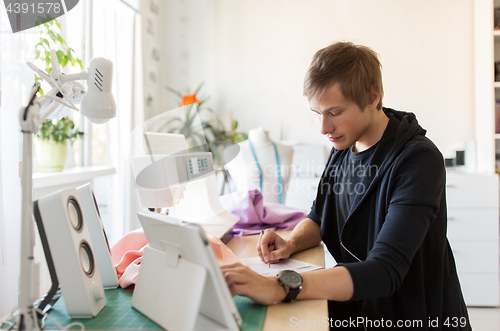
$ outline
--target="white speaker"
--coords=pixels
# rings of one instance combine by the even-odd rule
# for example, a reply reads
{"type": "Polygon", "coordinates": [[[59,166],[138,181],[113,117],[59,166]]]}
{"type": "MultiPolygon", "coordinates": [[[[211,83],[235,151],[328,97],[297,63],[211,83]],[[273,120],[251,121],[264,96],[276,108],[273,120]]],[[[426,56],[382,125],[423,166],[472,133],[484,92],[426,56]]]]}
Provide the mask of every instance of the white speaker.
{"type": "Polygon", "coordinates": [[[68,315],[74,318],[91,318],[97,315],[106,304],[106,300],[102,283],[95,257],[86,219],[83,212],[78,192],[75,188],[61,190],[41,198],[34,203],[34,212],[38,227],[42,226],[41,236],[45,236],[47,247],[49,251],[45,250],[45,254],[50,256],[52,261],[47,261],[49,265],[53,262],[68,315]]]}
{"type": "Polygon", "coordinates": [[[91,182],[77,188],[84,217],[87,222],[89,232],[93,247],[94,253],[104,289],[105,288],[118,288],[118,280],[116,270],[114,267],[111,257],[111,251],[98,206],[92,187],[91,182]]]}

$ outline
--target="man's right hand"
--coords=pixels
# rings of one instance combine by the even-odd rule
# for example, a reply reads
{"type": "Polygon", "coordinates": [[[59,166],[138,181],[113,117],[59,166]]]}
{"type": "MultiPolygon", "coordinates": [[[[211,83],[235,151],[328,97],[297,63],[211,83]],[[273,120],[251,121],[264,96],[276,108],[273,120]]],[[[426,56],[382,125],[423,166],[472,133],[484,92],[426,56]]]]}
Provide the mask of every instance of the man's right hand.
{"type": "Polygon", "coordinates": [[[290,243],[286,240],[281,237],[271,230],[266,230],[260,237],[257,244],[257,248],[258,254],[262,261],[266,263],[277,263],[281,259],[286,259],[292,254],[294,250],[290,243]]]}

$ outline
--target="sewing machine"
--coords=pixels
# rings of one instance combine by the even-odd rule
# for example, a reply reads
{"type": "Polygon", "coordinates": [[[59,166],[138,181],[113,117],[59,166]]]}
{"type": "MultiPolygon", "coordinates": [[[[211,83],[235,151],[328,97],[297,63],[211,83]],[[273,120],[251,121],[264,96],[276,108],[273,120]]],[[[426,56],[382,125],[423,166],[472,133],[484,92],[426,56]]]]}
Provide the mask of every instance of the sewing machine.
{"type": "Polygon", "coordinates": [[[238,220],[238,217],[226,211],[220,204],[212,156],[210,152],[201,152],[187,153],[185,137],[179,134],[172,134],[144,132],[143,136],[145,148],[147,155],[134,156],[132,165],[134,177],[134,186],[138,192],[141,206],[151,211],[162,212],[177,219],[183,224],[195,223],[200,225],[208,232],[218,238],[223,238],[238,220]]]}

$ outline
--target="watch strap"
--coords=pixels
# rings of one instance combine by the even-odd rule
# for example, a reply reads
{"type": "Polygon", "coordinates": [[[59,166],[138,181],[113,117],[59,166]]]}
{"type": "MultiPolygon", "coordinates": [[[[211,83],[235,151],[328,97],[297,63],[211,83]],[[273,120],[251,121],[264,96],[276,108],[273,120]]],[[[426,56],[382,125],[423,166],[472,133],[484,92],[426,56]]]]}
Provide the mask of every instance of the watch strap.
{"type": "Polygon", "coordinates": [[[294,289],[286,287],[284,288],[287,290],[287,294],[284,300],[281,301],[287,303],[294,301],[300,292],[302,287],[301,285],[299,288],[294,288],[294,289]]]}

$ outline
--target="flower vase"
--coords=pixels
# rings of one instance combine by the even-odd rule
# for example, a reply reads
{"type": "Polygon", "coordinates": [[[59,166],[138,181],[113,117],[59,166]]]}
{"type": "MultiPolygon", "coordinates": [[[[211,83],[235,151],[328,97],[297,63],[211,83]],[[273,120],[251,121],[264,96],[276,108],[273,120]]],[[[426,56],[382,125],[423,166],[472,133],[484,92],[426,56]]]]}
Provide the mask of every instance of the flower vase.
{"type": "Polygon", "coordinates": [[[40,171],[45,172],[57,172],[63,170],[66,159],[67,149],[67,145],[66,141],[62,142],[56,142],[48,140],[39,140],[37,139],[35,144],[38,161],[40,167],[40,171]]]}

